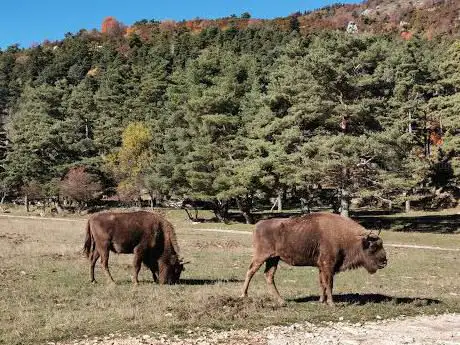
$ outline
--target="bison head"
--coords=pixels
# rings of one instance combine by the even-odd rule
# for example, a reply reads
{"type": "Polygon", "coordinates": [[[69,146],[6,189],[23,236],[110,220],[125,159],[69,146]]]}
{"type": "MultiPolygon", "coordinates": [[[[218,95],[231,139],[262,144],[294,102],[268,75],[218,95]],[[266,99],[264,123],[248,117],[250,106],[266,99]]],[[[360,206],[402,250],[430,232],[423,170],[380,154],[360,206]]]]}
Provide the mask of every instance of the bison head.
{"type": "Polygon", "coordinates": [[[184,263],[182,259],[175,255],[173,255],[165,262],[160,262],[159,267],[159,284],[175,284],[179,282],[180,275],[184,268],[184,263]]]}
{"type": "Polygon", "coordinates": [[[362,244],[364,255],[364,266],[367,270],[371,274],[375,273],[378,269],[383,269],[387,264],[386,250],[383,247],[383,242],[381,238],[375,234],[371,233],[362,237],[362,244]]]}

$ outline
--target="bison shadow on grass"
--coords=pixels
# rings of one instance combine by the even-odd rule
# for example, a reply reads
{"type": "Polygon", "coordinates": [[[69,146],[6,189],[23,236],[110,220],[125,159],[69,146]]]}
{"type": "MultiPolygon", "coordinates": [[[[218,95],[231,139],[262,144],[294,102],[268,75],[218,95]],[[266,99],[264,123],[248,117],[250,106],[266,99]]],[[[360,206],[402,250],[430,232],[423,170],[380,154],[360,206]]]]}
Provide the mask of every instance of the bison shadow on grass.
{"type": "MultiPolygon", "coordinates": [[[[229,279],[183,279],[181,278],[178,283],[179,285],[198,286],[222,284],[231,283],[241,283],[244,281],[242,280],[233,278],[229,279]]],[[[151,280],[148,279],[144,280],[140,280],[139,283],[141,285],[148,284],[152,285],[157,285],[151,280]]],[[[117,283],[117,284],[122,285],[127,285],[132,284],[132,280],[123,280],[118,282],[117,283]]]]}
{"type": "Polygon", "coordinates": [[[202,285],[214,285],[222,283],[241,283],[244,281],[239,279],[232,278],[230,279],[180,279],[179,284],[182,285],[195,285],[193,286],[202,285]]]}
{"type": "MultiPolygon", "coordinates": [[[[244,281],[239,279],[234,278],[228,279],[191,279],[187,278],[183,279],[181,277],[177,283],[178,285],[195,286],[211,285],[231,283],[241,283],[244,281]]],[[[152,280],[147,278],[145,279],[139,280],[139,285],[152,285],[154,286],[159,285],[152,280]]],[[[116,285],[132,285],[132,279],[124,279],[116,281],[116,285]]]]}
{"type": "MultiPolygon", "coordinates": [[[[373,303],[390,303],[398,305],[399,304],[413,304],[417,306],[425,306],[435,304],[439,304],[442,302],[439,300],[427,298],[407,297],[400,297],[390,296],[379,294],[374,294],[338,294],[333,296],[334,302],[342,303],[362,305],[373,303]]],[[[297,298],[287,300],[298,303],[311,302],[318,302],[321,297],[313,295],[313,296],[298,297],[297,298]]]]}

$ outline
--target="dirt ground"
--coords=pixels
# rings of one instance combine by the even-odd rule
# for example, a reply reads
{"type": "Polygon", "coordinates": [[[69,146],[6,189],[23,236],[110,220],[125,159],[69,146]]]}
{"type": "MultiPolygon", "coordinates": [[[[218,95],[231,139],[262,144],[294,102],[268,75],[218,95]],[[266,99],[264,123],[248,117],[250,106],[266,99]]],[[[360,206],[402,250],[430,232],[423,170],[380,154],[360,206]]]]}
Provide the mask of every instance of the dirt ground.
{"type": "Polygon", "coordinates": [[[288,326],[275,326],[266,328],[260,331],[237,330],[221,332],[203,329],[186,330],[187,336],[183,337],[176,336],[170,337],[159,334],[147,334],[135,337],[118,334],[114,334],[101,338],[88,338],[83,340],[64,343],[58,343],[58,345],[86,345],[90,344],[111,345],[139,345],[144,344],[157,345],[161,344],[172,345],[204,345],[219,344],[242,345],[354,345],[395,345],[404,344],[427,345],[460,345],[460,314],[446,314],[435,316],[403,317],[391,320],[379,320],[362,324],[353,324],[341,322],[334,323],[330,322],[320,326],[309,323],[298,323],[288,326]]]}

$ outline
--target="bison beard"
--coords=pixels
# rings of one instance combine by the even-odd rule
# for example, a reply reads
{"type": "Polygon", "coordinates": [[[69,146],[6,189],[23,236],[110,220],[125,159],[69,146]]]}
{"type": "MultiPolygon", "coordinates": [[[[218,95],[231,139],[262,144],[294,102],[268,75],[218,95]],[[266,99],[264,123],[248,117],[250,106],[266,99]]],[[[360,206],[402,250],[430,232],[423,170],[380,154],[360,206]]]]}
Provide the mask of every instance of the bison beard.
{"type": "Polygon", "coordinates": [[[109,251],[125,254],[133,253],[133,283],[138,284],[138,275],[142,263],[151,270],[154,281],[163,284],[174,284],[178,282],[183,266],[183,262],[180,258],[176,235],[172,224],[158,214],[140,211],[136,212],[117,213],[109,212],[97,213],[89,218],[87,224],[84,251],[90,260],[90,272],[91,282],[95,282],[94,271],[96,262],[100,258],[104,270],[109,280],[114,282],[108,267],[109,251]]]}
{"type": "Polygon", "coordinates": [[[246,276],[242,297],[246,297],[250,281],[262,264],[266,263],[265,274],[266,281],[270,291],[277,299],[280,304],[285,304],[274,283],[274,277],[279,260],[283,261],[292,266],[314,266],[319,268],[320,301],[333,305],[332,291],[334,274],[345,270],[363,267],[371,274],[386,266],[387,260],[382,240],[378,235],[367,232],[365,228],[348,218],[328,213],[314,213],[302,217],[264,220],[257,223],[253,236],[253,258],[246,276]]]}

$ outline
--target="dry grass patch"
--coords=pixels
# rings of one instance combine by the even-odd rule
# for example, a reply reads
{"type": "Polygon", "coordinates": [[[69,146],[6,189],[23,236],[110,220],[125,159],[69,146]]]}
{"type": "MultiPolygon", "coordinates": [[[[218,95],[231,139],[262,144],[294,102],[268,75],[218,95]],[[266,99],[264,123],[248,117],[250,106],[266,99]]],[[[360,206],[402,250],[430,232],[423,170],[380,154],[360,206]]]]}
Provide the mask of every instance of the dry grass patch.
{"type": "MultiPolygon", "coordinates": [[[[278,307],[267,292],[261,268],[251,284],[248,299],[239,299],[242,282],[251,257],[251,236],[244,234],[201,232],[193,231],[177,222],[179,243],[186,259],[191,261],[182,277],[182,284],[175,286],[159,286],[153,283],[149,270],[141,269],[141,283],[137,288],[130,283],[132,256],[111,254],[109,264],[117,286],[108,285],[98,264],[96,272],[97,285],[89,284],[89,263],[81,253],[84,235],[84,221],[55,221],[0,218],[0,316],[0,344],[34,344],[65,339],[77,339],[85,336],[102,336],[112,333],[126,332],[134,335],[152,331],[181,334],[194,327],[209,327],[217,329],[242,328],[253,329],[274,324],[282,324],[305,320],[313,322],[343,320],[359,321],[403,315],[432,314],[447,312],[460,312],[460,274],[458,270],[460,253],[388,247],[389,266],[372,276],[360,269],[337,275],[334,289],[337,307],[331,308],[317,304],[319,290],[317,272],[315,268],[296,268],[281,264],[276,276],[276,281],[282,295],[288,299],[287,307],[278,307]]],[[[414,234],[384,232],[384,241],[459,247],[459,235],[414,234]]],[[[201,224],[201,228],[214,228],[214,224],[201,224]]]]}

